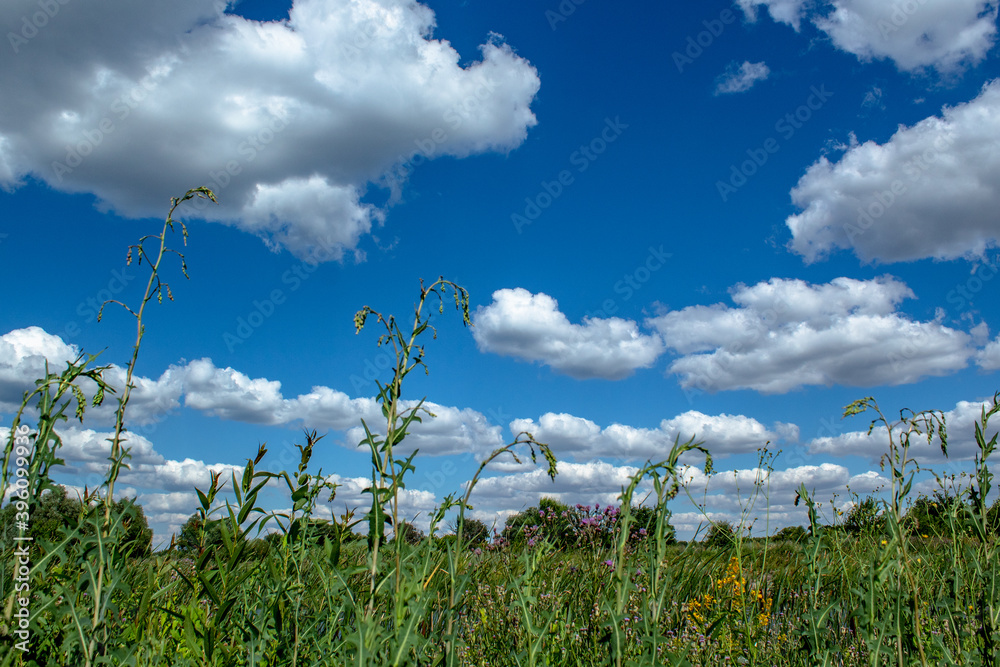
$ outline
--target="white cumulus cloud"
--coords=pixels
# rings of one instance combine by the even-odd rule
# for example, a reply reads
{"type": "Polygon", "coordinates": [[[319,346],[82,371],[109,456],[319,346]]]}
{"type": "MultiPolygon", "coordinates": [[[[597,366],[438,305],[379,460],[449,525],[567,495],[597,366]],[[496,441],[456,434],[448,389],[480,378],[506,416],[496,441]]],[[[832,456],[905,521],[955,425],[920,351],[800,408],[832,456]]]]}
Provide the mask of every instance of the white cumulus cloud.
{"type": "Polygon", "coordinates": [[[752,286],[738,285],[730,295],[735,305],[692,306],[651,319],[647,324],[658,329],[667,345],[683,355],[672,363],[669,371],[681,376],[681,385],[703,390],[753,389],[765,393],[782,393],[807,385],[877,386],[910,383],[926,376],[946,375],[965,367],[972,352],[970,335],[947,327],[937,321],[917,322],[896,311],[897,303],[914,295],[906,285],[889,276],[869,281],[838,278],[826,284],[812,285],[800,280],[775,279],[752,286]]]}
{"type": "Polygon", "coordinates": [[[989,371],[1000,369],[1000,336],[990,342],[981,350],[977,354],[976,359],[977,365],[984,370],[989,371]]]}
{"type": "Polygon", "coordinates": [[[62,192],[94,194],[102,206],[128,217],[159,215],[170,197],[204,184],[217,192],[221,205],[188,207],[180,213],[228,224],[263,238],[273,248],[286,248],[301,258],[337,259],[353,249],[385,212],[364,199],[373,183],[397,197],[409,171],[428,159],[514,149],[537,121],[529,108],[540,85],[536,70],[495,35],[480,47],[479,59],[470,63],[445,40],[434,37],[435,13],[415,0],[295,0],[285,21],[258,22],[224,12],[230,4],[221,0],[180,0],[168,3],[105,2],[97,14],[85,3],[60,3],[56,14],[29,39],[22,39],[23,18],[39,10],[35,0],[13,0],[0,4],[0,27],[9,42],[0,53],[0,89],[20,92],[0,97],[0,187],[11,190],[30,176],[62,192]]]}
{"type": "Polygon", "coordinates": [[[590,420],[567,414],[546,413],[537,420],[519,419],[510,424],[511,432],[527,431],[532,433],[536,439],[549,445],[560,460],[566,457],[579,459],[606,457],[639,460],[664,460],[677,439],[684,442],[694,437],[715,455],[756,451],[768,441],[778,439],[776,433],[754,419],[746,416],[723,414],[712,416],[693,410],[661,421],[658,428],[648,429],[615,423],[603,428],[590,420]]]}
{"type": "Polygon", "coordinates": [[[889,3],[882,0],[833,0],[833,12],[825,16],[818,16],[813,19],[817,27],[828,34],[836,46],[862,60],[891,59],[901,71],[916,71],[930,66],[944,72],[951,72],[982,61],[995,42],[997,6],[986,0],[917,0],[889,3]]]}
{"type": "Polygon", "coordinates": [[[972,101],[947,109],[908,128],[902,126],[884,145],[871,141],[850,146],[836,163],[822,157],[808,169],[791,192],[792,200],[803,212],[790,216],[786,223],[792,235],[790,248],[811,263],[839,248],[850,249],[864,262],[895,262],[929,258],[944,260],[981,255],[1000,240],[994,214],[1000,204],[1000,80],[994,80],[972,101]]]}
{"type": "Polygon", "coordinates": [[[635,322],[618,318],[585,318],[582,324],[574,324],[559,310],[557,301],[544,293],[533,294],[522,288],[497,290],[490,305],[478,308],[475,314],[473,334],[480,350],[542,363],[556,371],[578,379],[600,378],[616,380],[629,376],[637,369],[650,367],[665,349],[658,335],[642,334],[635,322]]]}
{"type": "MultiPolygon", "coordinates": [[[[911,447],[909,455],[922,464],[964,461],[972,460],[979,450],[975,440],[975,426],[980,420],[984,408],[988,411],[992,406],[992,400],[960,401],[951,409],[943,412],[947,435],[947,456],[942,452],[939,438],[935,434],[929,443],[926,436],[917,435],[911,438],[911,447]]],[[[888,435],[884,426],[879,425],[869,434],[867,429],[813,439],[809,444],[809,451],[814,454],[834,456],[860,456],[875,462],[889,451],[888,435]]],[[[1000,421],[993,419],[986,433],[986,441],[990,439],[1000,425],[1000,421]]],[[[940,409],[940,406],[920,406],[929,409],[940,409]]],[[[928,422],[921,422],[924,432],[928,422]]]]}
{"type": "Polygon", "coordinates": [[[892,2],[884,0],[831,0],[827,3],[813,3],[806,0],[737,0],[748,21],[757,21],[757,8],[765,7],[773,19],[790,25],[798,31],[803,20],[808,20],[828,35],[836,47],[865,61],[890,58],[901,71],[915,72],[929,67],[950,74],[981,62],[995,43],[998,6],[988,0],[915,0],[892,2]]]}
{"type": "MultiPolygon", "coordinates": [[[[315,386],[307,393],[288,398],[282,393],[280,381],[251,377],[231,367],[219,368],[208,357],[179,365],[172,365],[156,380],[136,375],[126,418],[128,424],[142,427],[155,424],[182,406],[221,419],[246,423],[345,432],[346,444],[353,447],[361,438],[360,422],[363,418],[376,433],[384,419],[374,397],[351,397],[341,391],[326,386],[315,386]]],[[[425,402],[423,407],[437,416],[432,418],[422,413],[423,422],[413,424],[401,452],[419,448],[426,454],[437,455],[468,453],[480,457],[504,444],[502,429],[477,411],[425,402]]],[[[34,386],[35,379],[43,375],[46,358],[52,368],[76,357],[79,350],[37,326],[12,331],[0,338],[0,409],[16,411],[24,391],[34,386]]],[[[85,424],[107,426],[114,423],[115,396],[109,394],[103,407],[86,409],[85,424]]],[[[104,380],[119,390],[124,386],[125,372],[120,366],[113,365],[103,373],[104,380]]],[[[86,397],[93,397],[95,386],[88,381],[82,383],[86,397]]],[[[415,401],[403,402],[406,409],[416,405],[415,401]]]]}

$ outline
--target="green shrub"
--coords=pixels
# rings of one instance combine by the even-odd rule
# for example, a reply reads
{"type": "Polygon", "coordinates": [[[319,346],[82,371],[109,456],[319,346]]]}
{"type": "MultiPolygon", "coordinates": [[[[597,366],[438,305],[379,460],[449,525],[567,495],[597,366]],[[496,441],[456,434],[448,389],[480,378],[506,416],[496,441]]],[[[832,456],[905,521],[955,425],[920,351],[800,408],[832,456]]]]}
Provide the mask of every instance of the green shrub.
{"type": "Polygon", "coordinates": [[[936,491],[933,496],[920,495],[907,510],[903,518],[902,525],[910,534],[940,537],[952,537],[954,518],[963,504],[961,498],[941,491],[936,491]]]}
{"type": "Polygon", "coordinates": [[[873,536],[885,534],[886,526],[882,503],[876,498],[869,496],[859,503],[855,504],[849,512],[844,522],[844,530],[849,534],[854,536],[867,535],[873,536]]]}
{"type": "MultiPolygon", "coordinates": [[[[66,533],[78,529],[82,535],[94,535],[93,526],[84,521],[88,511],[80,499],[69,497],[64,487],[56,485],[42,496],[32,512],[28,535],[36,542],[42,545],[54,545],[61,541],[66,533]]],[[[112,514],[121,517],[124,531],[119,547],[133,557],[142,558],[151,554],[152,531],[142,508],[134,499],[123,498],[112,504],[112,514]]],[[[10,549],[17,532],[15,518],[16,506],[10,502],[0,513],[0,532],[3,548],[10,549]]]]}
{"type": "Polygon", "coordinates": [[[802,543],[807,539],[809,534],[806,528],[800,525],[796,525],[783,528],[775,533],[773,540],[777,542],[785,542],[802,543]]]}
{"type": "MultiPolygon", "coordinates": [[[[201,534],[203,522],[199,513],[195,511],[182,526],[180,531],[175,538],[175,547],[183,556],[197,556],[201,551],[201,534]]],[[[204,548],[210,550],[219,547],[223,542],[221,531],[221,520],[211,519],[206,522],[204,548]]]]}
{"type": "Polygon", "coordinates": [[[718,549],[727,549],[731,548],[736,544],[737,538],[737,533],[731,522],[727,521],[716,521],[711,523],[701,543],[706,547],[718,549]]]}
{"type": "Polygon", "coordinates": [[[489,538],[490,532],[488,527],[481,521],[474,519],[464,519],[463,540],[467,546],[471,549],[484,546],[489,538]]]}
{"type": "Polygon", "coordinates": [[[414,545],[418,544],[425,539],[424,533],[417,528],[411,523],[407,521],[400,521],[398,529],[394,534],[394,539],[401,539],[408,544],[414,545]]]}

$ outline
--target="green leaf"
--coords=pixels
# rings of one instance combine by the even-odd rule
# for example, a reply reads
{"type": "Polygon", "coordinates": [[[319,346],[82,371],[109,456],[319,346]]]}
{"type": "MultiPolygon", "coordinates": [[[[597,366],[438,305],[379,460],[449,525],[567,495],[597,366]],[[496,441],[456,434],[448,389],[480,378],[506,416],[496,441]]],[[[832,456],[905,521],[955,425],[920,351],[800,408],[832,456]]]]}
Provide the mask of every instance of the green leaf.
{"type": "Polygon", "coordinates": [[[220,598],[208,574],[204,572],[198,572],[198,578],[202,585],[204,590],[209,596],[213,603],[217,605],[221,604],[220,598]]]}
{"type": "Polygon", "coordinates": [[[198,495],[200,503],[202,508],[207,511],[210,507],[210,501],[206,495],[199,489],[195,488],[198,495]]]}

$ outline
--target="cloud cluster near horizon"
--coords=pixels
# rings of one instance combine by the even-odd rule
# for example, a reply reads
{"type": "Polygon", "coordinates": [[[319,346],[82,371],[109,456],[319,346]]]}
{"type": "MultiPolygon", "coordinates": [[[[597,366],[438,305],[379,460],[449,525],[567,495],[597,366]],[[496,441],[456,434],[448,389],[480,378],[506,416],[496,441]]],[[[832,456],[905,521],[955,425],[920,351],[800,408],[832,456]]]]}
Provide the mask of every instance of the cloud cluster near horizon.
{"type": "Polygon", "coordinates": [[[808,386],[843,385],[865,387],[914,383],[927,377],[948,375],[967,367],[973,357],[985,369],[995,362],[996,346],[976,350],[977,337],[945,325],[940,318],[917,322],[898,309],[903,300],[916,298],[910,287],[890,276],[865,281],[843,277],[816,286],[800,280],[774,278],[752,286],[736,285],[729,294],[736,307],[722,304],[688,306],[662,313],[642,323],[618,318],[587,318],[575,325],[558,309],[558,303],[546,294],[532,294],[523,288],[498,290],[491,304],[476,310],[474,335],[480,350],[538,363],[575,378],[617,380],[652,365],[669,350],[678,355],[668,366],[683,387],[707,391],[750,389],[768,394],[784,393],[808,386]]]}

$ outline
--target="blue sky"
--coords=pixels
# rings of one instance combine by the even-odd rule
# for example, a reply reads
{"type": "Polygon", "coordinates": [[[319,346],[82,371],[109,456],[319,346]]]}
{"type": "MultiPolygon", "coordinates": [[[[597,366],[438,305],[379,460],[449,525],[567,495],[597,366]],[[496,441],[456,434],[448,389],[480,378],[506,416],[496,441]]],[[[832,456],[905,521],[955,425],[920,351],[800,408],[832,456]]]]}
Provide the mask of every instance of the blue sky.
{"type": "MultiPolygon", "coordinates": [[[[0,7],[0,211],[4,307],[0,313],[0,409],[7,420],[47,360],[60,365],[82,350],[120,367],[128,361],[134,326],[121,311],[96,321],[95,306],[107,298],[139,299],[147,273],[124,262],[127,245],[158,229],[172,197],[203,184],[216,190],[220,205],[179,210],[191,233],[185,252],[190,281],[172,264],[164,270],[176,300],[152,309],[137,372],[132,465],[121,485],[144,505],[158,539],[166,539],[190,515],[211,471],[242,464],[266,440],[276,467],[309,428],[328,433],[313,461],[341,484],[336,509],[358,500],[369,457],[356,447],[360,419],[375,419],[375,372],[385,381],[387,362],[371,329],[355,336],[351,317],[364,305],[401,316],[410,312],[421,280],[444,276],[470,290],[475,328],[465,329],[454,311],[434,318],[439,338],[427,342],[428,377],[412,375],[405,395],[434,402],[439,418],[414,435],[418,470],[404,497],[404,510],[421,523],[438,500],[465,484],[481,457],[525,429],[552,445],[563,464],[555,484],[531,466],[497,465],[473,496],[477,516],[491,523],[548,495],[573,503],[611,502],[635,466],[664,455],[675,436],[704,438],[722,472],[710,481],[692,473],[691,493],[707,502],[706,514],[681,498],[674,521],[687,536],[706,518],[739,518],[761,445],[780,451],[770,485],[770,528],[806,520],[791,500],[800,482],[844,508],[847,485],[864,496],[886,482],[878,463],[885,437],[865,437],[866,419],[840,420],[843,405],[872,394],[890,414],[904,407],[946,410],[953,433],[949,463],[926,447],[920,461],[951,474],[970,469],[972,419],[997,388],[1000,317],[994,300],[1000,196],[1000,94],[995,5],[977,0],[834,0],[820,4],[794,0],[647,4],[588,1],[488,3],[312,0],[293,3],[186,0],[158,7],[117,1],[97,12],[80,0],[64,4],[17,0],[0,7]]],[[[103,470],[107,409],[67,428],[63,483],[80,489],[103,470]]],[[[289,502],[275,490],[267,502],[279,509],[289,502]]]]}

